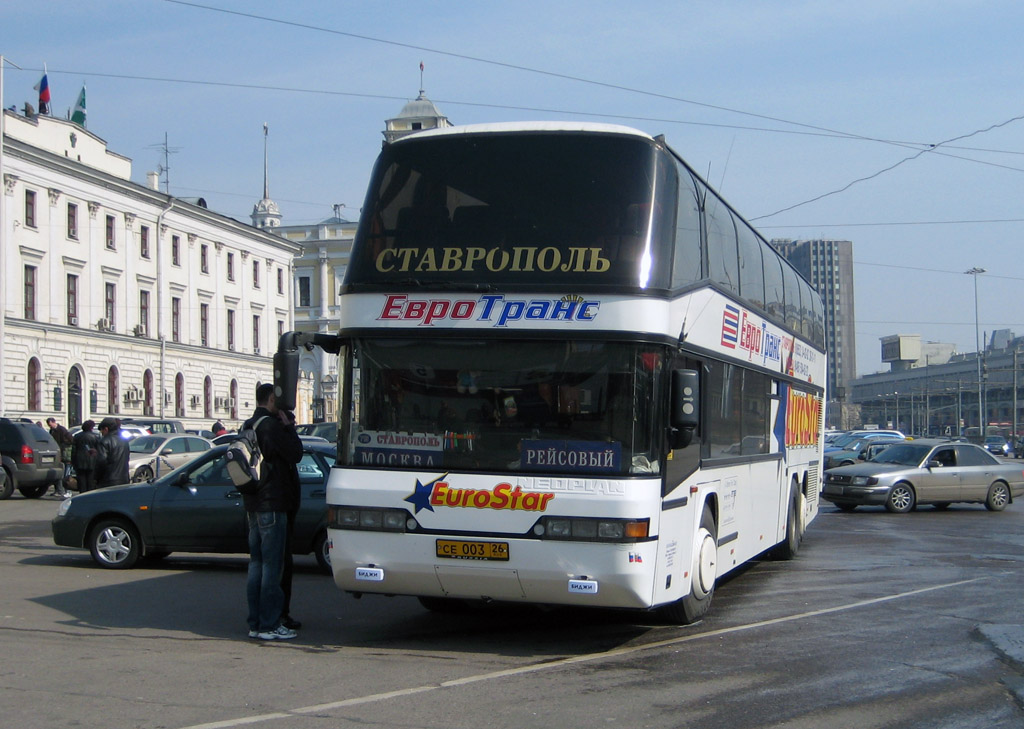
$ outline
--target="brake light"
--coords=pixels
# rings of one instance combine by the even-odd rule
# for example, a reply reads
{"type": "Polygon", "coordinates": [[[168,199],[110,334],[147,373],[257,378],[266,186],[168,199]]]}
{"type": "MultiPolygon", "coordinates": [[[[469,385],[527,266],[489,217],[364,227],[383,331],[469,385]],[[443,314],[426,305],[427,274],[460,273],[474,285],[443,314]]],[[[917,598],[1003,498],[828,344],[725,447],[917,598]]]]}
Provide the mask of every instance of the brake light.
{"type": "Polygon", "coordinates": [[[21,447],[21,451],[20,464],[33,464],[35,461],[33,449],[24,443],[21,447]]]}

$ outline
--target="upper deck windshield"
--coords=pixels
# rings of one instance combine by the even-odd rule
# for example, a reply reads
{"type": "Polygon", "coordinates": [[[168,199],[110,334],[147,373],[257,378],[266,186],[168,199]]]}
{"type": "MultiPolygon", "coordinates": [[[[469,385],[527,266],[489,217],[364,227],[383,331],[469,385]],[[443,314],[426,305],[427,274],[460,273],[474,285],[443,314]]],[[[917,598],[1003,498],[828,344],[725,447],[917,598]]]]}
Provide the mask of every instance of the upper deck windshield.
{"type": "Polygon", "coordinates": [[[373,173],[345,283],[356,289],[391,287],[404,283],[536,286],[554,289],[594,287],[669,288],[678,173],[671,158],[647,138],[626,135],[537,132],[525,134],[468,134],[411,138],[386,146],[373,173]]]}
{"type": "Polygon", "coordinates": [[[353,342],[353,383],[357,399],[351,431],[345,439],[348,463],[355,466],[441,470],[588,474],[608,476],[658,473],[663,433],[655,424],[662,421],[664,348],[643,344],[582,341],[430,340],[367,339],[353,342]]]}

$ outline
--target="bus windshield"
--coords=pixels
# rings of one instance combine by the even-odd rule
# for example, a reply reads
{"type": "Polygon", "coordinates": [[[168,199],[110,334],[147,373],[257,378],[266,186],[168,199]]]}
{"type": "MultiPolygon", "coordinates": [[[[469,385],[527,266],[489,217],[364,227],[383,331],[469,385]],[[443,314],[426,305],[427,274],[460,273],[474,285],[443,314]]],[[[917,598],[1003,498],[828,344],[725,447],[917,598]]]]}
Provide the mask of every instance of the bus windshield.
{"type": "Polygon", "coordinates": [[[353,378],[354,417],[347,443],[347,462],[353,466],[509,473],[561,473],[615,476],[658,473],[664,433],[655,425],[662,421],[665,353],[663,347],[634,343],[570,341],[376,339],[353,341],[353,378]]]}
{"type": "Polygon", "coordinates": [[[602,287],[669,288],[678,178],[672,158],[646,138],[616,135],[568,135],[553,133],[464,135],[405,140],[385,146],[373,174],[345,284],[363,290],[411,283],[443,285],[466,283],[559,288],[602,287]]]}

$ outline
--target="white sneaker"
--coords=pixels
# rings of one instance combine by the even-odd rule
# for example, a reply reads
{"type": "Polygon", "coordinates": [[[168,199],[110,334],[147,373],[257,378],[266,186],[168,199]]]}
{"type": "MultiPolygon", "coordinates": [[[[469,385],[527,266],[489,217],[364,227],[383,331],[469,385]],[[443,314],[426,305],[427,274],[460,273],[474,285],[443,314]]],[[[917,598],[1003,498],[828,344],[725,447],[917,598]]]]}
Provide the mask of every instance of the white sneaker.
{"type": "Polygon", "coordinates": [[[257,633],[256,637],[261,640],[285,640],[297,638],[298,633],[295,631],[281,625],[271,631],[262,631],[257,633]]]}

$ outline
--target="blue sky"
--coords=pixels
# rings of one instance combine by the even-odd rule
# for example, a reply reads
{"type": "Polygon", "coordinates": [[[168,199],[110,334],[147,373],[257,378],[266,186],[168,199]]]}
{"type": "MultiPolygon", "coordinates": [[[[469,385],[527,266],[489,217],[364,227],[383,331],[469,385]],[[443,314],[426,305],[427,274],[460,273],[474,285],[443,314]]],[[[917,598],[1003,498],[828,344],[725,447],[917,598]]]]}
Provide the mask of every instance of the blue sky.
{"type": "Polygon", "coordinates": [[[854,243],[859,375],[881,370],[878,337],[900,332],[975,350],[973,281],[962,272],[977,265],[989,271],[979,278],[979,317],[983,331],[1005,328],[1024,333],[1024,118],[1022,86],[1024,5],[1017,0],[948,0],[839,3],[815,1],[609,2],[319,2],[121,0],[8,2],[3,5],[0,52],[23,69],[6,68],[3,105],[30,103],[45,62],[56,115],[71,109],[83,83],[87,83],[89,130],[134,162],[133,178],[140,182],[163,161],[158,146],[168,137],[172,194],[205,197],[214,210],[245,221],[262,192],[264,121],[270,128],[270,191],[290,225],[330,218],[333,204],[345,204],[348,218],[357,218],[372,161],[381,147],[383,123],[418,93],[422,60],[426,93],[454,123],[541,119],[583,119],[626,124],[666,139],[767,237],[851,239],[854,243]]]}

